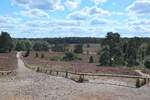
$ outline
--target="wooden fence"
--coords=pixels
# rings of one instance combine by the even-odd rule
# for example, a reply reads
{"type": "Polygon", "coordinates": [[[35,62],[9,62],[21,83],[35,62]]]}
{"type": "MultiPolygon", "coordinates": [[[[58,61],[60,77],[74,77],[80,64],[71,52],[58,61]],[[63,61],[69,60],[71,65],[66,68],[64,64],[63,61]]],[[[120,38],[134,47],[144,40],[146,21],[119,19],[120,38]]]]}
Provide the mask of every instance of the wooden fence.
{"type": "Polygon", "coordinates": [[[141,84],[140,86],[142,86],[149,83],[150,82],[150,78],[148,77],[139,76],[127,75],[110,74],[99,74],[85,73],[80,73],[68,71],[51,70],[49,69],[38,67],[37,70],[37,72],[41,72],[46,73],[50,75],[59,76],[71,79],[78,82],[82,82],[88,80],[84,77],[90,76],[88,77],[114,77],[127,78],[136,79],[136,81],[135,85],[137,85],[137,81],[143,80],[142,81],[142,83],[139,82],[138,85],[141,84]]]}

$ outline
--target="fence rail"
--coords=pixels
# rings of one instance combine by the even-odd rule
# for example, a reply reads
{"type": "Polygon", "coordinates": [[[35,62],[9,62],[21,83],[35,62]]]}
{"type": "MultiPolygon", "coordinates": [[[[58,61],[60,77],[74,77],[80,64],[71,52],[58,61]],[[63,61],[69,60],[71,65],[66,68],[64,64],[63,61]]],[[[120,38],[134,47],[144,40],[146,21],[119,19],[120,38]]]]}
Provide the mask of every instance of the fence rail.
{"type": "MultiPolygon", "coordinates": [[[[97,77],[114,77],[127,78],[136,79],[136,82],[140,80],[142,80],[142,83],[139,82],[139,84],[143,84],[140,86],[142,86],[150,82],[150,78],[149,77],[139,76],[129,75],[125,75],[111,74],[99,74],[85,73],[80,73],[69,71],[64,71],[56,70],[52,69],[52,70],[46,68],[38,67],[37,70],[37,72],[43,72],[49,74],[49,75],[62,76],[66,78],[72,79],[79,82],[83,82],[84,81],[86,76],[97,77]],[[77,79],[70,77],[72,75],[78,76],[78,79],[76,76],[77,79]]],[[[137,85],[137,83],[134,84],[137,85]]]]}
{"type": "Polygon", "coordinates": [[[69,71],[63,71],[55,70],[51,70],[39,68],[38,70],[41,71],[47,71],[58,72],[59,73],[60,72],[73,74],[78,75],[91,76],[100,76],[113,77],[118,77],[131,78],[135,78],[146,79],[144,78],[150,79],[149,77],[140,76],[128,75],[112,74],[98,74],[84,73],[80,73],[69,71]]]}

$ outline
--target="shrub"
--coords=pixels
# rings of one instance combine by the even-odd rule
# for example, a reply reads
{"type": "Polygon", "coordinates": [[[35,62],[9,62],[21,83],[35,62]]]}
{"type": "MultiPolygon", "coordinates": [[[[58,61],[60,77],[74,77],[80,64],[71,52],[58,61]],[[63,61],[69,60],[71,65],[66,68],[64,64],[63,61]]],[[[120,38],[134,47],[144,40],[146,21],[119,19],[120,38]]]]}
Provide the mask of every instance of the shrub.
{"type": "Polygon", "coordinates": [[[136,81],[136,88],[138,88],[146,84],[146,81],[143,79],[139,79],[139,77],[136,81]]]}
{"type": "Polygon", "coordinates": [[[77,44],[79,45],[75,45],[74,53],[83,53],[83,45],[81,44],[77,44]]]}
{"type": "Polygon", "coordinates": [[[42,58],[46,57],[45,56],[42,52],[41,57],[42,58]]]}
{"type": "Polygon", "coordinates": [[[93,63],[94,61],[93,56],[90,56],[89,59],[89,63],[93,63]]]}
{"type": "Polygon", "coordinates": [[[146,59],[144,62],[145,67],[150,69],[150,59],[146,59]]]}
{"type": "Polygon", "coordinates": [[[39,57],[39,55],[36,51],[35,57],[39,57]]]}
{"type": "Polygon", "coordinates": [[[27,51],[24,56],[24,57],[28,57],[30,54],[30,50],[27,50],[27,51]]]}
{"type": "Polygon", "coordinates": [[[77,60],[82,60],[82,58],[75,56],[73,52],[66,52],[64,57],[63,58],[64,61],[68,61],[77,60]]]}
{"type": "Polygon", "coordinates": [[[83,60],[81,59],[83,58],[75,56],[74,59],[74,60],[79,61],[83,60]]]}
{"type": "Polygon", "coordinates": [[[75,53],[70,52],[66,52],[64,58],[63,56],[63,60],[67,61],[71,61],[74,60],[75,55],[73,54],[75,53]]]}
{"type": "Polygon", "coordinates": [[[60,61],[61,59],[61,57],[59,56],[54,56],[49,59],[52,61],[60,61]]]}

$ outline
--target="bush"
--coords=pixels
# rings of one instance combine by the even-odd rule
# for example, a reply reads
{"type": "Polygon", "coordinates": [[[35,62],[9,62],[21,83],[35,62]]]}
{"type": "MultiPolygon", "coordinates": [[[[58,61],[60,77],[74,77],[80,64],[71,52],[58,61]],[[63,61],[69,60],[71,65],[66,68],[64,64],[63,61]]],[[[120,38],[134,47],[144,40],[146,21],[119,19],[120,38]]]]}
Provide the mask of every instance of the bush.
{"type": "Polygon", "coordinates": [[[62,58],[59,56],[54,56],[49,59],[52,61],[60,61],[62,58]]]}
{"type": "Polygon", "coordinates": [[[150,69],[150,59],[146,59],[144,62],[145,67],[150,69]]]}
{"type": "Polygon", "coordinates": [[[79,45],[75,45],[74,53],[83,53],[83,45],[81,44],[77,44],[79,45]]]}
{"type": "Polygon", "coordinates": [[[39,55],[36,51],[35,57],[39,57],[39,55]]]}
{"type": "Polygon", "coordinates": [[[73,54],[75,53],[70,52],[66,52],[64,58],[63,56],[63,60],[67,61],[71,61],[74,60],[75,55],[73,54]]]}
{"type": "Polygon", "coordinates": [[[41,57],[42,58],[46,57],[45,56],[42,52],[41,57]]]}
{"type": "Polygon", "coordinates": [[[77,61],[82,60],[82,58],[75,56],[73,52],[66,52],[65,55],[62,60],[66,61],[79,60],[77,61]]]}
{"type": "Polygon", "coordinates": [[[146,84],[146,81],[143,79],[139,79],[139,77],[136,81],[136,88],[138,88],[146,84]]]}
{"type": "Polygon", "coordinates": [[[30,50],[27,50],[24,56],[24,57],[28,57],[30,54],[30,50]]]}
{"type": "Polygon", "coordinates": [[[94,61],[93,57],[91,55],[89,58],[89,63],[93,63],[94,61]]]}

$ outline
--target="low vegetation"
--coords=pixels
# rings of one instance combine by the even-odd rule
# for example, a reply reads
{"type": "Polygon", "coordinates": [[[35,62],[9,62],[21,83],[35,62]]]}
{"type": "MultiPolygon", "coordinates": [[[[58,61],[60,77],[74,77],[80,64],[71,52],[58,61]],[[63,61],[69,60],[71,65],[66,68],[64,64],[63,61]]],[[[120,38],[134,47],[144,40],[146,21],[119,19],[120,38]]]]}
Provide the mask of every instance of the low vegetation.
{"type": "Polygon", "coordinates": [[[16,52],[13,52],[9,53],[0,53],[0,71],[3,71],[12,70],[16,69],[17,65],[16,52]]]}
{"type": "MultiPolygon", "coordinates": [[[[54,67],[59,66],[60,66],[65,69],[75,71],[73,70],[78,70],[79,72],[98,73],[111,73],[128,74],[132,74],[136,75],[133,70],[132,67],[138,67],[149,68],[150,46],[150,39],[146,38],[140,38],[136,37],[130,38],[124,38],[120,37],[119,33],[108,32],[105,38],[93,38],[77,38],[79,37],[73,38],[56,38],[34,39],[12,39],[8,33],[6,32],[2,32],[0,36],[0,41],[4,42],[4,44],[0,44],[0,52],[10,52],[10,54],[12,50],[23,51],[25,51],[24,55],[25,59],[29,65],[47,66],[48,68],[52,68],[53,67],[48,67],[46,64],[50,65],[54,65],[54,67]],[[115,71],[119,69],[120,72],[115,71]],[[103,72],[104,69],[108,69],[106,70],[103,72]],[[70,44],[70,43],[74,43],[75,44],[70,44]],[[124,70],[124,68],[126,69],[128,70],[124,70]],[[79,40],[78,42],[76,41],[79,40]],[[129,67],[131,68],[126,68],[129,67]]],[[[0,56],[0,59],[7,59],[7,55],[6,58],[4,56],[0,56]]]]}

